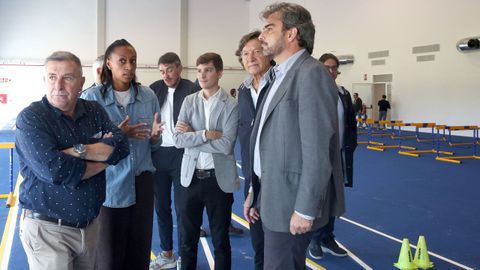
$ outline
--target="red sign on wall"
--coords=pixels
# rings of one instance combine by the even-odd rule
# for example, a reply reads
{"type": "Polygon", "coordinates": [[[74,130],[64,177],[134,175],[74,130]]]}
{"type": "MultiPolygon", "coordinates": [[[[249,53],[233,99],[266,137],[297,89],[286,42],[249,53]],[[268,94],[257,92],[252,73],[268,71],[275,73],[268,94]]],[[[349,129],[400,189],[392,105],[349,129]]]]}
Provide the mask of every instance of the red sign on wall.
{"type": "Polygon", "coordinates": [[[6,104],[7,102],[7,94],[0,94],[0,104],[6,104]]]}

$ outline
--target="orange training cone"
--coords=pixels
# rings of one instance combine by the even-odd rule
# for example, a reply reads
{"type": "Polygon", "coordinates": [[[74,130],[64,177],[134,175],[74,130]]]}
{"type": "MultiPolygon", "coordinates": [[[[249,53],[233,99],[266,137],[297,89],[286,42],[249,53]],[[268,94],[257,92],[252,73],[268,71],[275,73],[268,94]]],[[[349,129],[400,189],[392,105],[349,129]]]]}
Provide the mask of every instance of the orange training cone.
{"type": "Polygon", "coordinates": [[[393,264],[395,267],[401,270],[416,270],[417,268],[415,264],[413,262],[412,255],[411,253],[409,240],[406,238],[404,238],[402,243],[401,250],[399,255],[398,262],[393,264]]]}
{"type": "Polygon", "coordinates": [[[425,237],[423,236],[419,236],[417,247],[414,258],[414,262],[417,267],[423,269],[428,269],[433,268],[433,263],[431,262],[430,261],[426,244],[425,237]]]}

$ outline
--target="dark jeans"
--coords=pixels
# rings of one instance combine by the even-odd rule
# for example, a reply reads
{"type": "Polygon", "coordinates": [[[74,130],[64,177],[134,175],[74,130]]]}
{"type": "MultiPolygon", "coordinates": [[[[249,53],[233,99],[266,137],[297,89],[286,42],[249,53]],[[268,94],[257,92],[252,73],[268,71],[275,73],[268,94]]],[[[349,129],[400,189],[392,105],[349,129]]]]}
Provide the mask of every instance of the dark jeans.
{"type": "Polygon", "coordinates": [[[136,204],[125,208],[116,208],[102,207],[99,218],[100,224],[100,229],[97,252],[97,262],[96,269],[107,270],[114,270],[149,269],[152,231],[153,217],[153,178],[151,172],[144,172],[135,178],[136,204]]]}
{"type": "MultiPolygon", "coordinates": [[[[162,250],[167,251],[173,250],[173,221],[171,204],[172,204],[172,185],[173,183],[174,197],[174,203],[176,211],[177,227],[178,228],[180,222],[177,208],[178,194],[178,189],[180,185],[180,172],[183,153],[183,149],[178,149],[174,147],[161,147],[152,154],[152,160],[156,170],[154,177],[155,211],[156,211],[160,242],[160,246],[162,250]]],[[[178,229],[176,233],[180,242],[180,234],[178,229]]]]}
{"type": "Polygon", "coordinates": [[[197,255],[200,230],[199,229],[202,223],[203,209],[206,208],[214,248],[215,262],[215,270],[231,270],[231,249],[228,229],[231,222],[231,214],[233,199],[233,194],[223,192],[220,188],[215,177],[200,179],[193,177],[192,181],[189,187],[179,187],[180,199],[178,202],[178,206],[181,222],[180,226],[182,235],[181,240],[180,255],[182,259],[181,270],[194,270],[197,266],[197,255]]]}
{"type": "Polygon", "coordinates": [[[334,229],[335,217],[330,217],[328,223],[324,226],[313,232],[313,236],[311,242],[320,246],[322,242],[324,242],[328,239],[334,239],[335,235],[333,233],[334,229]]]}
{"type": "Polygon", "coordinates": [[[306,269],[306,253],[311,236],[311,233],[297,235],[293,235],[289,232],[278,232],[270,231],[268,228],[264,227],[265,241],[265,247],[264,252],[265,256],[264,267],[265,270],[282,270],[286,269],[293,270],[301,270],[306,269]]]}

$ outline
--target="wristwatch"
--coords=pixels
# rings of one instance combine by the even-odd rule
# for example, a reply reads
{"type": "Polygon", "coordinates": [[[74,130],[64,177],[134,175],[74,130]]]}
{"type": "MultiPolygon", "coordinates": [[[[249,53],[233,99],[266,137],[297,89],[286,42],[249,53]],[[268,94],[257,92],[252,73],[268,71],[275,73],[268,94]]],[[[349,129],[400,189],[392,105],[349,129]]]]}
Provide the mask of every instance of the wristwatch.
{"type": "Polygon", "coordinates": [[[78,154],[81,159],[85,159],[86,153],[86,146],[83,144],[75,144],[73,147],[73,151],[78,154]]]}

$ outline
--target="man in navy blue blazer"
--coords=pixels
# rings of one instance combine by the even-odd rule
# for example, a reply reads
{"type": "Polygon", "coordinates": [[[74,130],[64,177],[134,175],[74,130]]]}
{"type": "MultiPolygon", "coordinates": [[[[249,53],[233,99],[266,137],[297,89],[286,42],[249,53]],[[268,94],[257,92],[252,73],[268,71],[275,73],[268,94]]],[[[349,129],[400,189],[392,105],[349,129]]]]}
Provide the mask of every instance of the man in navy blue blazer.
{"type": "MultiPolygon", "coordinates": [[[[154,177],[155,207],[161,243],[160,245],[162,250],[151,264],[150,269],[164,269],[171,268],[176,266],[176,259],[173,253],[173,224],[171,206],[171,191],[173,182],[174,195],[179,193],[177,191],[180,184],[180,171],[183,153],[183,148],[179,149],[175,147],[173,139],[173,134],[180,110],[185,97],[199,90],[198,86],[189,80],[181,78],[182,66],[179,56],[171,51],[159,57],[158,68],[163,79],[157,81],[149,86],[154,91],[158,98],[161,109],[161,121],[165,122],[165,129],[162,135],[162,144],[160,148],[152,153],[152,158],[156,171],[154,177]]],[[[177,210],[177,225],[179,222],[177,210]]]]}
{"type": "MultiPolygon", "coordinates": [[[[270,83],[268,73],[271,66],[272,58],[264,55],[261,43],[258,39],[261,31],[254,31],[243,36],[240,41],[238,48],[235,54],[239,57],[239,61],[249,74],[239,87],[238,94],[239,118],[238,137],[241,148],[242,170],[245,180],[245,198],[248,194],[251,180],[248,173],[250,138],[253,126],[252,124],[255,117],[257,104],[260,104],[263,97],[270,83]]],[[[252,244],[255,253],[254,260],[255,270],[263,270],[263,262],[264,236],[261,219],[258,214],[258,209],[246,206],[244,215],[250,224],[250,232],[252,244]]]]}

